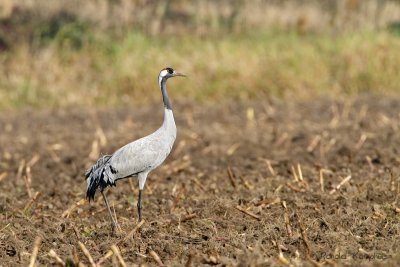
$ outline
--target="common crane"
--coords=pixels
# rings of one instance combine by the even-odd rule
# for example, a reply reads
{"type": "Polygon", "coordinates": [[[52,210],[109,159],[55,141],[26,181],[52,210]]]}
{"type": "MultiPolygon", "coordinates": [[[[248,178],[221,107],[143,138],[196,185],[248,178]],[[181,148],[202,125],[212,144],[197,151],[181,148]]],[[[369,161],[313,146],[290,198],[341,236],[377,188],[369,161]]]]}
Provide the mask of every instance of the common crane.
{"type": "Polygon", "coordinates": [[[105,155],[98,159],[96,163],[90,168],[85,173],[87,185],[86,197],[89,201],[94,199],[97,188],[102,195],[110,216],[112,233],[116,232],[117,224],[111,212],[108,201],[103,191],[108,186],[115,186],[117,180],[137,176],[139,183],[139,190],[137,206],[139,221],[142,219],[142,207],[141,203],[142,193],[148,174],[157,167],[162,164],[171,151],[173,145],[176,138],[176,127],[172,110],[166,88],[166,83],[169,78],[179,76],[186,76],[180,73],[169,67],[160,70],[158,80],[164,106],[164,117],[163,122],[160,128],[151,134],[127,144],[116,151],[111,155],[105,155]]]}

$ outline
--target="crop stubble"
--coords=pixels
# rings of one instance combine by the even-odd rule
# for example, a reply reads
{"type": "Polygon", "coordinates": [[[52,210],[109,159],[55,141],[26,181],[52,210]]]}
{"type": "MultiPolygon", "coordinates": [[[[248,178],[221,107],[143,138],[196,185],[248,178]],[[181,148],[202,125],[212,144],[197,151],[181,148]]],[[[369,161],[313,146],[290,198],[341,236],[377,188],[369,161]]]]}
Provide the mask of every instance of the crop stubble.
{"type": "Polygon", "coordinates": [[[230,103],[197,106],[193,103],[177,103],[174,107],[178,128],[178,138],[172,153],[165,164],[149,176],[144,195],[144,222],[138,223],[136,215],[137,182],[121,181],[107,193],[121,229],[118,237],[111,236],[108,218],[100,195],[90,205],[84,200],[85,182],[83,176],[84,171],[100,153],[110,153],[125,143],[151,132],[160,124],[162,116],[161,108],[157,105],[139,110],[125,108],[94,110],[77,109],[52,112],[27,110],[0,114],[0,123],[3,129],[0,133],[0,261],[2,266],[21,266],[37,261],[42,265],[61,264],[67,260],[92,266],[100,262],[102,266],[143,264],[172,266],[225,265],[314,265],[329,264],[396,265],[399,261],[399,222],[400,204],[398,198],[400,189],[398,148],[400,144],[399,125],[400,99],[361,97],[343,101],[335,101],[321,98],[313,101],[284,103],[274,100],[236,104],[230,103]]]}

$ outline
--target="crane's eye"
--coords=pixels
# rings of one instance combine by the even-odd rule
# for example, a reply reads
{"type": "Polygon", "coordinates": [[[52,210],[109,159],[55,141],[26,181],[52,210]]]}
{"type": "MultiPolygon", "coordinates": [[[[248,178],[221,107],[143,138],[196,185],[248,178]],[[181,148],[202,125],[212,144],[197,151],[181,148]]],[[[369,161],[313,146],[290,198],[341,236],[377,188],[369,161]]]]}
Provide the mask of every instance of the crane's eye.
{"type": "Polygon", "coordinates": [[[173,74],[174,70],[171,68],[166,68],[166,70],[167,70],[169,74],[173,74]]]}

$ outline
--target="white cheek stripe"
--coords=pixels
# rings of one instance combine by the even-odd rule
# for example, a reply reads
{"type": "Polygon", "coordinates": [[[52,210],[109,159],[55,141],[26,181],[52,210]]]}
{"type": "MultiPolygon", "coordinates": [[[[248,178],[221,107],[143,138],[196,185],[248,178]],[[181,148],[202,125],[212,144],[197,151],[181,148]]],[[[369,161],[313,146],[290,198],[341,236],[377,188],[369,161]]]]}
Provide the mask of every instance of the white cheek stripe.
{"type": "Polygon", "coordinates": [[[160,74],[161,77],[165,77],[168,73],[168,71],[166,70],[162,70],[160,74]]]}

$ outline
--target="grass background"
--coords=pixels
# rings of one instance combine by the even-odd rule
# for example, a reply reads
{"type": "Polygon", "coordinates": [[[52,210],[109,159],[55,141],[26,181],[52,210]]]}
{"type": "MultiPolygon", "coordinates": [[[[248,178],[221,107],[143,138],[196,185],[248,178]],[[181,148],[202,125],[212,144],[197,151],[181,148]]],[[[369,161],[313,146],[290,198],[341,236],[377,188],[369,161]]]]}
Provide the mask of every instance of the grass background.
{"type": "Polygon", "coordinates": [[[241,100],[270,97],[280,97],[286,99],[305,99],[323,95],[339,97],[363,93],[382,94],[398,94],[400,81],[400,1],[349,0],[325,1],[220,1],[127,1],[71,1],[59,0],[51,1],[35,0],[27,1],[7,0],[0,3],[0,110],[18,109],[22,107],[49,108],[87,106],[141,105],[160,100],[156,79],[159,70],[168,65],[189,75],[188,81],[170,81],[170,94],[173,99],[186,99],[204,102],[220,101],[224,99],[241,100]]]}

